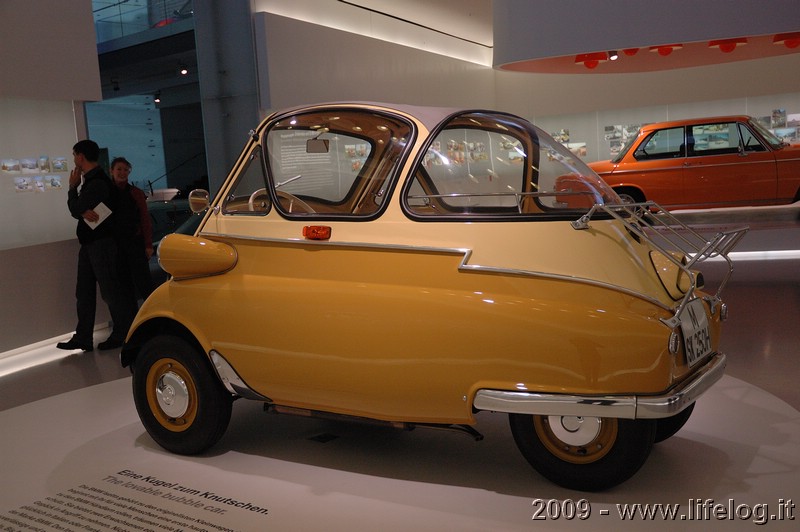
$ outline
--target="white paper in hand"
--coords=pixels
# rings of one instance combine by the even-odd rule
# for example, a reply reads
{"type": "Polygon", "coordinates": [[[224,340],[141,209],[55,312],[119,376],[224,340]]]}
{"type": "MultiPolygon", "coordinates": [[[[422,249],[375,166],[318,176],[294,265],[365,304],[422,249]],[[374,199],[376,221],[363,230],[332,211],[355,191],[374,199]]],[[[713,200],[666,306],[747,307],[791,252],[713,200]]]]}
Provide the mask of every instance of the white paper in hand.
{"type": "Polygon", "coordinates": [[[97,221],[93,222],[87,221],[84,217],[84,221],[90,228],[94,229],[104,221],[111,214],[111,210],[103,203],[101,201],[93,210],[99,217],[97,221]]]}

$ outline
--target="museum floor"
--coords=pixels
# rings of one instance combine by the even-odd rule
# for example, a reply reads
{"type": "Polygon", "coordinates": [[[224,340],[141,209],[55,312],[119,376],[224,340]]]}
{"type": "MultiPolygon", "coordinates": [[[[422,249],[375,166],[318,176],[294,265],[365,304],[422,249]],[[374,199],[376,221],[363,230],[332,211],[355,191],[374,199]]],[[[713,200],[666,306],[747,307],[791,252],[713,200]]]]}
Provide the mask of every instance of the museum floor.
{"type": "Polygon", "coordinates": [[[167,454],[148,437],[138,419],[130,394],[130,374],[118,366],[117,352],[64,353],[54,349],[55,340],[0,358],[0,476],[4,487],[0,502],[0,530],[179,530],[296,531],[381,530],[640,530],[644,526],[667,530],[750,529],[762,523],[768,530],[797,530],[795,503],[800,499],[800,371],[797,361],[800,337],[800,221],[796,219],[757,220],[736,252],[734,276],[723,295],[732,312],[723,332],[722,350],[729,356],[726,376],[699,402],[690,421],[676,436],[657,445],[641,471],[625,484],[603,493],[573,492],[548,483],[528,465],[514,446],[505,415],[481,413],[477,428],[486,437],[480,442],[460,434],[421,428],[408,432],[378,427],[264,413],[257,403],[237,401],[229,431],[210,453],[195,458],[167,454]]]}

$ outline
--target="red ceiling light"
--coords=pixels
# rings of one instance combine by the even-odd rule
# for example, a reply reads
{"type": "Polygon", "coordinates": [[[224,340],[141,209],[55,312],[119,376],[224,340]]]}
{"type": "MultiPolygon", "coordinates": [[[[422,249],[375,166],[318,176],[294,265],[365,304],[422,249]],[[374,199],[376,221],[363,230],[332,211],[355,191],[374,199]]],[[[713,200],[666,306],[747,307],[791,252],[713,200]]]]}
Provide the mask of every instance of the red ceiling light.
{"type": "Polygon", "coordinates": [[[674,50],[682,48],[684,46],[681,44],[669,44],[665,45],[652,46],[648,49],[652,52],[656,52],[662,56],[667,56],[671,54],[674,50]]]}
{"type": "Polygon", "coordinates": [[[608,52],[596,52],[594,53],[590,53],[580,54],[576,55],[575,63],[583,63],[585,67],[589,69],[593,69],[597,67],[600,62],[609,60],[608,52]]]}
{"type": "Polygon", "coordinates": [[[800,32],[794,32],[790,33],[776,34],[773,39],[773,44],[784,44],[788,48],[792,49],[800,46],[800,32]]]}
{"type": "Polygon", "coordinates": [[[724,53],[729,53],[736,49],[737,46],[747,44],[747,38],[733,38],[730,39],[713,40],[709,42],[709,47],[717,47],[724,53]]]}
{"type": "Polygon", "coordinates": [[[626,48],[628,49],[623,49],[623,53],[627,56],[633,56],[637,54],[639,50],[639,48],[626,48]]]}

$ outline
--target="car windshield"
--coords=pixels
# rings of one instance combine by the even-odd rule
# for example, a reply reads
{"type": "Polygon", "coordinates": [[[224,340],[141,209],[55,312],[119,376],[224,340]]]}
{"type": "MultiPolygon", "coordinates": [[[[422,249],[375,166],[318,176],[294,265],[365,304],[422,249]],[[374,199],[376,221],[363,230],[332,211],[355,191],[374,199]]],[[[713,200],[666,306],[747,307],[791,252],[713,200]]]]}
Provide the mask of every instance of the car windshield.
{"type": "Polygon", "coordinates": [[[596,204],[620,202],[616,193],[577,156],[542,130],[517,117],[496,113],[473,112],[452,117],[430,140],[424,157],[420,160],[404,193],[404,206],[412,216],[439,217],[472,219],[506,217],[556,215],[586,211],[596,204]]]}
{"type": "Polygon", "coordinates": [[[760,135],[768,142],[773,149],[779,149],[785,145],[785,143],[766,128],[758,122],[754,120],[749,120],[748,122],[753,129],[757,130],[760,135]]]}
{"type": "Polygon", "coordinates": [[[638,137],[638,130],[635,134],[629,137],[621,148],[616,156],[612,159],[611,163],[618,163],[622,160],[633,145],[635,141],[638,137]]]}

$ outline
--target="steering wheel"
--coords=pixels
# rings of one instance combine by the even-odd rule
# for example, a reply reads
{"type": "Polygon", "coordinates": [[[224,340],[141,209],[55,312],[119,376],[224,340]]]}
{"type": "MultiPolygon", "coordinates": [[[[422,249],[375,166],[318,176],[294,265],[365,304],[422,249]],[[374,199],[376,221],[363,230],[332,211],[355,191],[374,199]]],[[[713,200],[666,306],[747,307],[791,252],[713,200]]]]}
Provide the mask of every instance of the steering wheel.
{"type": "Polygon", "coordinates": [[[257,197],[263,194],[266,194],[266,188],[261,188],[254,191],[249,197],[248,201],[248,205],[249,211],[256,212],[255,205],[255,201],[257,197]]]}
{"type": "Polygon", "coordinates": [[[297,212],[306,213],[315,213],[314,209],[305,202],[294,195],[284,191],[276,190],[276,194],[281,201],[281,205],[285,207],[289,214],[297,212]]]}
{"type": "MultiPolygon", "coordinates": [[[[281,201],[282,204],[290,214],[298,212],[305,213],[315,213],[314,209],[307,204],[306,202],[287,192],[279,190],[276,190],[276,194],[281,201]]],[[[248,207],[250,211],[255,211],[255,200],[261,195],[266,194],[266,188],[261,188],[254,191],[250,196],[248,200],[248,207]]]]}

